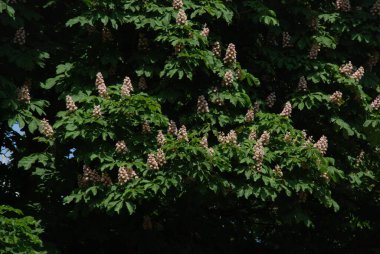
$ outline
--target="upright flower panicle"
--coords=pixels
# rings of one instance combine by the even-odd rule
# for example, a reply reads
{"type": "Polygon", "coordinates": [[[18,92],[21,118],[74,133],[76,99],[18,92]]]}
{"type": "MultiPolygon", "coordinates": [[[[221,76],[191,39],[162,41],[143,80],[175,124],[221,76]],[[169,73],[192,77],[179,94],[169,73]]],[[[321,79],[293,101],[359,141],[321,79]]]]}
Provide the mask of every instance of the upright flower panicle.
{"type": "Polygon", "coordinates": [[[336,91],[331,95],[330,96],[330,101],[335,104],[338,105],[342,103],[343,96],[342,92],[338,91],[336,91]]]}
{"type": "Polygon", "coordinates": [[[95,105],[93,109],[92,115],[96,118],[98,118],[102,116],[102,112],[101,107],[100,105],[95,105]]]}
{"type": "Polygon", "coordinates": [[[144,134],[151,133],[151,128],[149,123],[146,119],[142,125],[142,131],[144,134]]]}
{"type": "Polygon", "coordinates": [[[185,125],[182,125],[180,129],[178,130],[177,139],[180,140],[189,141],[186,127],[185,125]]]}
{"type": "Polygon", "coordinates": [[[270,139],[270,133],[268,131],[264,131],[260,137],[258,142],[262,143],[262,145],[267,145],[269,143],[270,139]]]}
{"type": "Polygon", "coordinates": [[[131,80],[128,76],[126,76],[123,81],[123,84],[121,88],[121,95],[124,96],[130,96],[130,95],[133,90],[133,86],[131,80]]]}
{"type": "Polygon", "coordinates": [[[372,7],[370,11],[372,15],[379,16],[380,16],[380,0],[377,0],[372,7]]]}
{"type": "Polygon", "coordinates": [[[321,46],[320,48],[320,44],[316,43],[314,43],[311,47],[309,53],[308,58],[313,60],[317,59],[321,46]]]}
{"type": "Polygon", "coordinates": [[[181,0],[173,0],[173,1],[172,5],[175,10],[178,10],[183,8],[183,1],[181,0]]]}
{"type": "Polygon", "coordinates": [[[172,135],[176,136],[178,131],[176,124],[174,121],[170,120],[168,128],[168,133],[170,133],[172,135]]]}
{"type": "Polygon", "coordinates": [[[13,43],[20,45],[24,45],[26,42],[26,33],[24,27],[19,28],[17,31],[16,31],[13,39],[13,43]]]}
{"type": "Polygon", "coordinates": [[[78,109],[77,106],[76,106],[74,101],[71,96],[67,95],[66,98],[66,107],[69,112],[73,112],[77,110],[78,109]]]}
{"type": "Polygon", "coordinates": [[[348,12],[352,9],[351,8],[350,0],[336,0],[336,9],[339,10],[343,11],[344,12],[348,12]]]}
{"type": "Polygon", "coordinates": [[[255,130],[252,130],[249,135],[248,138],[248,139],[252,141],[256,140],[257,136],[257,134],[255,130]]]}
{"type": "Polygon", "coordinates": [[[124,154],[128,151],[128,149],[124,140],[120,140],[122,141],[118,141],[115,145],[115,150],[117,153],[124,154]]]}
{"type": "Polygon", "coordinates": [[[156,170],[160,169],[159,168],[159,166],[154,155],[155,154],[149,153],[151,154],[148,154],[147,164],[149,169],[156,170]]]}
{"type": "Polygon", "coordinates": [[[298,90],[303,91],[307,91],[308,88],[307,83],[307,82],[304,76],[301,76],[298,83],[298,90]]]}
{"type": "Polygon", "coordinates": [[[376,110],[378,110],[380,107],[380,95],[378,95],[373,101],[371,104],[371,107],[376,110]]]}
{"type": "Polygon", "coordinates": [[[220,44],[218,41],[214,43],[212,47],[212,52],[216,57],[220,57],[221,55],[221,49],[220,44]]]}
{"type": "Polygon", "coordinates": [[[200,113],[207,113],[209,112],[209,108],[208,103],[204,96],[202,95],[198,97],[197,106],[197,112],[200,113]]]}
{"type": "Polygon", "coordinates": [[[140,77],[138,84],[139,89],[142,90],[146,90],[148,88],[146,80],[144,77],[140,77]]]}
{"type": "Polygon", "coordinates": [[[250,123],[254,121],[255,114],[253,109],[248,109],[248,110],[245,116],[245,121],[248,123],[250,123]]]}
{"type": "Polygon", "coordinates": [[[291,41],[291,37],[289,33],[287,32],[283,32],[282,35],[282,46],[283,48],[290,47],[292,46],[291,42],[289,41],[291,41]]]}
{"type": "Polygon", "coordinates": [[[225,64],[232,64],[236,63],[237,58],[237,54],[235,46],[233,43],[230,43],[227,48],[225,56],[223,60],[225,64]]]}
{"type": "Polygon", "coordinates": [[[45,137],[50,138],[54,135],[54,131],[52,127],[49,123],[47,119],[46,120],[45,118],[41,120],[41,129],[42,133],[45,137]]]}
{"type": "Polygon", "coordinates": [[[276,176],[281,177],[283,176],[283,173],[281,167],[278,165],[277,164],[273,170],[273,172],[276,176]]]}
{"type": "Polygon", "coordinates": [[[118,171],[118,183],[120,184],[124,184],[133,179],[139,178],[138,177],[136,173],[133,169],[129,169],[125,167],[120,167],[118,171]]]}
{"type": "Polygon", "coordinates": [[[176,19],[177,26],[178,25],[185,25],[187,21],[187,16],[184,10],[182,9],[181,8],[178,12],[176,19]]]}
{"type": "Polygon", "coordinates": [[[328,147],[328,141],[327,137],[323,135],[314,145],[314,147],[320,151],[322,155],[325,155],[327,151],[328,147]]]}
{"type": "Polygon", "coordinates": [[[276,101],[276,96],[275,92],[271,92],[273,93],[270,93],[266,99],[267,106],[270,108],[272,108],[274,105],[276,101]]]}
{"type": "Polygon", "coordinates": [[[157,150],[156,159],[158,166],[161,167],[166,164],[166,156],[163,150],[161,148],[157,150]]]}
{"type": "Polygon", "coordinates": [[[228,70],[225,74],[224,76],[223,83],[222,81],[223,86],[229,87],[232,86],[234,79],[234,74],[232,70],[228,70]]]}
{"type": "Polygon", "coordinates": [[[260,172],[262,170],[262,166],[265,153],[264,148],[264,147],[261,141],[257,141],[254,147],[254,155],[253,157],[256,162],[256,170],[260,172]]]}
{"type": "Polygon", "coordinates": [[[166,139],[162,131],[160,130],[159,130],[156,138],[158,145],[158,146],[162,147],[166,142],[166,139]]]}
{"type": "Polygon", "coordinates": [[[351,76],[353,73],[353,66],[350,60],[348,63],[342,65],[339,69],[339,71],[343,74],[347,76],[351,76]]]}
{"type": "Polygon", "coordinates": [[[104,98],[108,98],[107,88],[105,84],[103,76],[101,72],[98,72],[96,75],[96,79],[95,84],[97,88],[99,95],[100,96],[104,98]]]}
{"type": "Polygon", "coordinates": [[[205,24],[200,34],[201,36],[208,37],[210,30],[207,26],[206,24],[205,24]]]}
{"type": "Polygon", "coordinates": [[[364,70],[364,66],[363,68],[362,66],[358,68],[351,76],[351,78],[355,79],[356,81],[360,81],[363,76],[364,76],[365,71],[364,70]]]}
{"type": "Polygon", "coordinates": [[[292,106],[290,102],[286,102],[286,103],[281,113],[280,114],[281,116],[290,117],[291,117],[292,110],[292,106]]]}
{"type": "Polygon", "coordinates": [[[18,97],[18,101],[23,102],[29,104],[31,100],[30,91],[30,87],[28,83],[27,82],[20,88],[18,88],[17,93],[18,97]]]}

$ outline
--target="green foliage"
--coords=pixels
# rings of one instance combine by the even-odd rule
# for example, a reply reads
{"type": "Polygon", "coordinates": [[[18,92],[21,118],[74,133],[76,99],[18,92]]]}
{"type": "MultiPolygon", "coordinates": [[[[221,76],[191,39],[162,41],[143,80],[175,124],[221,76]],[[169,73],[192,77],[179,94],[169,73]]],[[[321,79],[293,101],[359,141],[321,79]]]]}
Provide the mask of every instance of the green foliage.
{"type": "MultiPolygon", "coordinates": [[[[5,31],[0,43],[0,65],[4,71],[0,76],[0,115],[1,146],[12,152],[9,164],[1,164],[0,185],[6,203],[27,208],[46,225],[46,241],[53,251],[108,253],[124,248],[130,253],[166,252],[171,253],[242,253],[248,250],[269,253],[286,250],[291,253],[365,252],[378,254],[379,246],[373,246],[379,233],[379,174],[380,114],[373,102],[380,91],[379,64],[380,29],[378,25],[379,16],[370,11],[375,1],[352,1],[350,11],[338,10],[335,3],[323,1],[239,1],[183,0],[187,21],[182,25],[176,23],[178,13],[171,1],[111,0],[104,1],[86,0],[74,3],[54,1],[33,4],[18,0],[0,3],[0,27],[5,31]],[[237,62],[223,58],[230,42],[236,45],[237,62]],[[158,169],[154,169],[148,159],[154,155],[157,161],[159,152],[164,152],[166,164],[161,161],[158,169]],[[31,99],[20,98],[20,87],[27,84],[31,99]],[[119,174],[124,170],[132,170],[137,176],[124,180],[119,174]],[[167,128],[173,119],[182,133],[175,134],[167,128]],[[25,41],[15,39],[20,27],[25,29],[25,41]],[[344,73],[341,66],[350,62],[353,66],[352,73],[344,73]],[[357,78],[353,74],[362,65],[365,76],[357,78]],[[220,43],[221,56],[215,53],[215,41],[220,43]],[[133,89],[122,81],[127,75],[131,80],[133,89]],[[271,103],[267,96],[274,91],[277,99],[271,103]],[[224,79],[231,70],[234,75],[230,83],[224,79]],[[157,136],[162,132],[166,142],[159,144],[157,136]],[[283,109],[286,102],[291,102],[292,112],[283,109]],[[126,149],[118,152],[120,141],[125,141],[126,149]],[[183,126],[187,127],[187,138],[183,137],[183,126]],[[341,92],[342,98],[332,96],[336,91],[341,92]],[[307,84],[299,85],[302,76],[307,84]],[[102,72],[104,80],[95,77],[102,72]],[[354,246],[369,246],[359,250],[354,246]],[[207,37],[205,23],[210,30],[207,37]]],[[[17,238],[27,245],[27,238],[38,247],[41,243],[36,236],[40,231],[38,224],[28,216],[20,219],[17,238]]],[[[11,233],[5,233],[4,239],[15,241],[11,233]]]]}
{"type": "Polygon", "coordinates": [[[47,253],[42,251],[41,252],[42,242],[39,237],[39,236],[43,231],[40,226],[40,223],[32,217],[28,216],[23,217],[23,213],[19,210],[8,206],[1,205],[0,208],[0,253],[13,253],[17,254],[26,253],[47,253]]]}

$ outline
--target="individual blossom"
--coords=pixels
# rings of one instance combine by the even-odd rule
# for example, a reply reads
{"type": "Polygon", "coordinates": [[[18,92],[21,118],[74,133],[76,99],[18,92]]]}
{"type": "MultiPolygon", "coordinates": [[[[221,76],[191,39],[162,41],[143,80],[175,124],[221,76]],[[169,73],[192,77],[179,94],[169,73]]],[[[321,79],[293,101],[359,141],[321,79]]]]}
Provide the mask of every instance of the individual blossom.
{"type": "Polygon", "coordinates": [[[270,108],[272,108],[274,105],[276,101],[276,96],[275,92],[271,92],[273,93],[270,93],[266,99],[267,106],[270,108]]]}
{"type": "Polygon", "coordinates": [[[176,19],[177,26],[178,25],[185,25],[187,21],[187,16],[184,10],[182,9],[181,8],[178,12],[176,19]]]}
{"type": "Polygon", "coordinates": [[[24,27],[20,27],[15,33],[13,40],[13,43],[20,45],[24,45],[26,41],[26,33],[24,27]]]}
{"type": "Polygon", "coordinates": [[[363,68],[362,66],[358,68],[351,76],[351,78],[355,79],[356,81],[360,81],[361,79],[364,75],[364,66],[363,68]]]}
{"type": "Polygon", "coordinates": [[[288,47],[292,47],[291,41],[291,37],[289,33],[287,32],[283,32],[282,35],[282,47],[284,48],[288,47]]]}
{"type": "Polygon", "coordinates": [[[212,52],[216,57],[220,57],[221,55],[221,49],[220,44],[218,41],[214,43],[212,47],[212,52]]]}
{"type": "Polygon", "coordinates": [[[124,96],[130,96],[130,94],[133,90],[133,86],[131,80],[128,76],[126,76],[123,81],[123,84],[121,88],[121,95],[124,96]]]}
{"type": "Polygon", "coordinates": [[[30,91],[30,87],[28,83],[26,82],[22,87],[17,90],[18,100],[18,101],[23,102],[29,104],[31,100],[30,91]]]}
{"type": "Polygon", "coordinates": [[[310,51],[309,52],[308,58],[313,60],[317,59],[318,54],[320,50],[320,44],[316,43],[314,43],[311,47],[310,51]]]}
{"type": "Polygon", "coordinates": [[[205,24],[200,34],[201,36],[208,37],[210,31],[206,24],[205,24]]]}
{"type": "Polygon", "coordinates": [[[96,118],[98,118],[102,116],[102,112],[101,107],[100,105],[95,105],[93,109],[92,115],[96,118]]]}
{"type": "Polygon", "coordinates": [[[248,109],[248,110],[245,116],[245,121],[248,123],[250,123],[254,121],[255,114],[253,109],[248,109]]]}
{"type": "Polygon", "coordinates": [[[107,174],[109,173],[102,173],[101,177],[100,178],[100,183],[106,186],[110,186],[112,185],[112,181],[109,175],[107,174]]]}
{"type": "Polygon", "coordinates": [[[175,10],[179,10],[183,8],[183,1],[181,0],[173,0],[173,1],[172,5],[175,10]]]}
{"type": "Polygon", "coordinates": [[[303,91],[307,91],[308,88],[307,83],[307,82],[304,76],[300,77],[298,84],[298,90],[303,91]]]}
{"type": "Polygon", "coordinates": [[[156,170],[160,169],[159,168],[159,166],[154,155],[155,154],[149,153],[151,154],[148,154],[147,164],[149,169],[156,170]]]}
{"type": "Polygon", "coordinates": [[[102,32],[102,38],[103,42],[112,41],[113,41],[113,37],[111,32],[109,28],[105,27],[103,27],[102,32]]]}
{"type": "Polygon", "coordinates": [[[124,140],[120,140],[122,141],[118,141],[115,146],[115,151],[120,154],[125,154],[128,150],[128,149],[124,140]]]}
{"type": "Polygon", "coordinates": [[[178,131],[176,124],[174,121],[170,120],[168,128],[168,133],[170,133],[172,135],[176,136],[178,131]]]}
{"type": "Polygon", "coordinates": [[[54,131],[52,127],[49,123],[47,119],[46,120],[45,118],[41,120],[41,129],[42,133],[45,137],[50,138],[54,135],[54,131]]]}
{"type": "Polygon", "coordinates": [[[262,166],[265,153],[264,148],[264,147],[261,141],[257,141],[254,147],[254,155],[253,157],[256,162],[256,170],[260,172],[262,170],[262,166]]]}
{"type": "Polygon", "coordinates": [[[255,130],[252,130],[249,135],[248,138],[248,139],[252,141],[256,140],[257,136],[257,134],[255,130]]]}
{"type": "Polygon", "coordinates": [[[138,50],[142,51],[146,51],[149,50],[149,42],[147,38],[144,33],[139,33],[138,44],[137,46],[138,50]]]}
{"type": "Polygon", "coordinates": [[[281,177],[283,176],[283,173],[281,167],[278,165],[277,164],[273,170],[273,172],[276,176],[281,177]]]}
{"type": "Polygon", "coordinates": [[[376,16],[380,16],[380,0],[377,0],[372,7],[370,11],[371,14],[375,16],[378,15],[376,16]]]}
{"type": "Polygon", "coordinates": [[[159,130],[156,138],[158,144],[161,148],[166,142],[166,139],[162,131],[160,130],[159,130]]]}
{"type": "Polygon", "coordinates": [[[353,66],[350,60],[348,63],[342,65],[339,69],[340,73],[341,73],[347,76],[351,76],[353,73],[353,66]]]}
{"type": "Polygon", "coordinates": [[[146,90],[148,88],[146,80],[144,77],[140,77],[138,84],[139,89],[142,90],[146,90]]]}
{"type": "Polygon", "coordinates": [[[189,141],[186,127],[185,125],[182,125],[180,129],[178,130],[177,137],[178,140],[182,140],[189,141]]]}
{"type": "Polygon", "coordinates": [[[142,132],[146,134],[149,133],[151,133],[151,128],[149,123],[146,119],[142,125],[142,132]]]}
{"type": "Polygon", "coordinates": [[[225,73],[222,84],[227,87],[228,87],[232,86],[234,79],[234,74],[232,70],[229,70],[225,73]]]}
{"type": "Polygon", "coordinates": [[[78,109],[73,100],[71,96],[67,95],[66,98],[66,107],[69,112],[73,112],[77,110],[78,109]]]}
{"type": "Polygon", "coordinates": [[[322,155],[325,155],[327,151],[328,147],[328,142],[327,137],[323,135],[314,145],[314,147],[320,151],[322,155]]]}
{"type": "Polygon", "coordinates": [[[344,12],[348,12],[352,9],[351,8],[350,0],[336,0],[336,9],[339,10],[343,11],[344,12]]]}
{"type": "Polygon", "coordinates": [[[95,84],[97,89],[100,96],[104,98],[108,98],[107,88],[105,84],[103,76],[101,72],[98,72],[96,75],[96,79],[95,84]]]}
{"type": "Polygon", "coordinates": [[[230,43],[227,48],[225,56],[223,60],[225,64],[232,64],[236,63],[237,58],[237,54],[235,46],[233,43],[230,43]]]}
{"type": "Polygon", "coordinates": [[[165,163],[166,165],[166,157],[164,151],[162,149],[158,149],[157,151],[156,158],[155,156],[158,166],[160,167],[164,165],[165,163]]]}
{"type": "Polygon", "coordinates": [[[260,137],[258,142],[262,143],[262,145],[267,145],[269,143],[270,139],[270,133],[268,131],[264,131],[260,137]]]}
{"type": "Polygon", "coordinates": [[[289,117],[291,117],[292,110],[292,106],[290,102],[286,102],[286,103],[281,113],[280,112],[280,116],[289,117]]]}
{"type": "Polygon", "coordinates": [[[338,105],[342,103],[342,100],[343,96],[342,92],[338,91],[336,91],[331,95],[330,96],[330,101],[333,103],[338,105]]]}
{"type": "Polygon", "coordinates": [[[378,110],[380,107],[380,95],[378,95],[373,101],[371,104],[371,107],[376,110],[378,110]]]}
{"type": "Polygon", "coordinates": [[[209,108],[208,103],[203,95],[202,95],[198,97],[197,106],[197,112],[200,113],[207,113],[209,112],[209,108]]]}
{"type": "Polygon", "coordinates": [[[133,179],[139,178],[138,177],[136,173],[133,169],[129,169],[125,167],[120,167],[118,171],[118,183],[120,184],[124,184],[133,179]]]}

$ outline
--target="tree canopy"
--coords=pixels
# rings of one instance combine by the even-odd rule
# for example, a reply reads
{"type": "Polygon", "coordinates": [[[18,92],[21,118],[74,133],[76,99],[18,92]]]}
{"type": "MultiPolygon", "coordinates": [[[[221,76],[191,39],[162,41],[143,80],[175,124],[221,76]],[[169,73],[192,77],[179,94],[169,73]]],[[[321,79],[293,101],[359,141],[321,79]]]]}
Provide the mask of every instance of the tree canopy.
{"type": "Polygon", "coordinates": [[[341,0],[333,1],[267,0],[122,0],[42,1],[0,0],[0,25],[2,32],[0,43],[0,144],[3,161],[0,165],[0,253],[112,253],[122,250],[128,253],[242,253],[249,251],[268,253],[379,253],[380,221],[380,69],[378,64],[380,47],[380,0],[341,0]]]}

